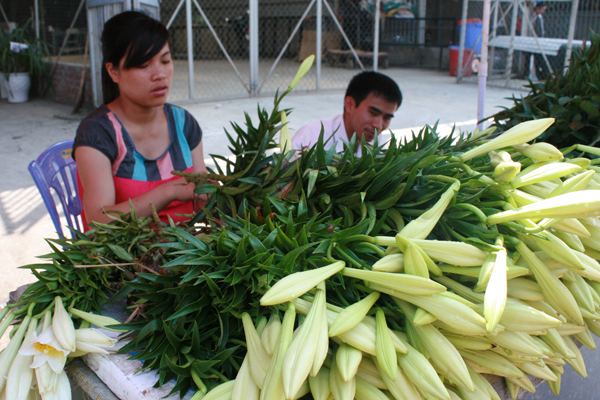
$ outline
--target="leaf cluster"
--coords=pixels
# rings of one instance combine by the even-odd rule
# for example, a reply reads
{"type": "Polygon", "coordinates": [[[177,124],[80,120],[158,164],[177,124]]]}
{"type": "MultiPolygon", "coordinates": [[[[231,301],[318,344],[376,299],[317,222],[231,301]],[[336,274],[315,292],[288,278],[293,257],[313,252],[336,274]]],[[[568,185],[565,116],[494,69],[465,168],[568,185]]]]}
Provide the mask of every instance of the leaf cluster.
{"type": "Polygon", "coordinates": [[[495,124],[503,130],[511,128],[521,122],[528,120],[549,117],[556,118],[555,122],[538,140],[550,143],[559,148],[563,148],[578,144],[596,146],[600,139],[600,35],[590,31],[591,44],[578,49],[574,49],[571,61],[571,66],[564,72],[559,72],[549,77],[545,82],[537,83],[530,82],[526,87],[531,90],[526,97],[513,97],[514,106],[504,110],[492,116],[495,124]]]}
{"type": "Polygon", "coordinates": [[[4,73],[7,78],[10,73],[30,72],[33,77],[46,77],[48,73],[48,69],[44,60],[49,56],[49,52],[47,43],[35,37],[31,27],[31,18],[23,26],[13,29],[10,33],[0,30],[0,72],[4,73]],[[15,52],[10,49],[10,42],[27,44],[28,48],[24,49],[19,52],[15,52]]]}

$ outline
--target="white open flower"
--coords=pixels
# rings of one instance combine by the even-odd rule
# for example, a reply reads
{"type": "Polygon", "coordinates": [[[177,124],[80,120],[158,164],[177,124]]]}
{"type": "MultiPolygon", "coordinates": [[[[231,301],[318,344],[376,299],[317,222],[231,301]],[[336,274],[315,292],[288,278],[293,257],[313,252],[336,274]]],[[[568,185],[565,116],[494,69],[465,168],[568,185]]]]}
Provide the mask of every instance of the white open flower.
{"type": "Polygon", "coordinates": [[[24,344],[19,351],[20,354],[31,356],[35,356],[30,368],[38,368],[47,362],[53,371],[58,374],[62,372],[68,355],[69,351],[62,348],[55,336],[51,325],[43,331],[39,336],[34,332],[31,336],[29,342],[24,344]]]}

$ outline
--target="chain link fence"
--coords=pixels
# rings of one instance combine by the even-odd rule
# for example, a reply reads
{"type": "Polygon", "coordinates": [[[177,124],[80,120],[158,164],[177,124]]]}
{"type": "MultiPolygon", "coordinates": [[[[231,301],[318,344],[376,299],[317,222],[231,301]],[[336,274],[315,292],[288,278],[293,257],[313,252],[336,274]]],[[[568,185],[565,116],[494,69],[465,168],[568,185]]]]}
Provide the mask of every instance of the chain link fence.
{"type": "MultiPolygon", "coordinates": [[[[352,23],[360,12],[360,7],[344,6],[349,0],[316,0],[259,0],[258,25],[259,30],[258,63],[258,81],[253,89],[250,74],[250,19],[249,4],[247,0],[224,0],[218,3],[208,0],[194,1],[192,9],[192,33],[194,61],[193,66],[194,88],[192,97],[199,100],[217,98],[227,98],[247,96],[252,93],[262,95],[272,95],[278,88],[286,88],[296,72],[299,65],[307,56],[316,52],[317,33],[317,8],[321,2],[323,17],[322,51],[323,63],[319,80],[314,69],[299,83],[295,91],[307,91],[335,89],[344,89],[349,79],[358,71],[352,63],[340,62],[339,58],[350,59],[349,46],[372,51],[373,25],[372,20],[364,23],[362,36],[356,33],[356,25],[352,23]],[[348,34],[350,45],[344,40],[341,28],[355,30],[348,34]],[[341,56],[331,54],[342,50],[347,51],[341,56]],[[363,34],[368,25],[368,35],[363,34]]],[[[176,60],[176,74],[170,98],[175,101],[189,98],[189,87],[187,53],[186,11],[180,6],[182,0],[166,0],[161,3],[161,18],[164,23],[172,22],[169,27],[173,38],[174,56],[176,60]]]]}
{"type": "MultiPolygon", "coordinates": [[[[36,3],[39,17],[38,26],[40,37],[49,44],[53,63],[60,56],[60,64],[89,64],[94,49],[90,40],[89,56],[85,56],[85,46],[92,24],[101,28],[101,22],[128,2],[143,9],[152,2],[156,15],[171,31],[175,72],[169,102],[187,102],[263,95],[270,96],[278,89],[287,87],[302,60],[321,49],[320,61],[298,85],[295,91],[343,90],[352,76],[362,69],[383,68],[390,66],[447,69],[461,79],[475,80],[470,67],[478,57],[481,40],[481,20],[483,16],[483,0],[465,0],[466,8],[465,54],[462,60],[458,60],[462,26],[461,1],[448,2],[444,0],[410,1],[381,0],[379,30],[375,35],[377,0],[193,0],[1,0],[0,30],[8,22],[22,24],[36,15],[36,3]],[[89,20],[87,8],[93,3],[109,3],[114,9],[89,20]],[[257,46],[252,46],[250,26],[254,23],[257,28],[257,46]],[[250,12],[251,4],[258,4],[257,19],[250,12]],[[257,58],[250,57],[255,47],[257,58]],[[465,67],[457,72],[459,64],[465,67]],[[317,47],[319,32],[321,41],[317,47]]],[[[573,30],[574,47],[582,46],[591,29],[600,33],[600,0],[580,0],[577,10],[572,9],[573,2],[569,0],[549,0],[543,16],[543,32],[538,31],[539,20],[532,22],[534,2],[526,0],[492,0],[492,12],[490,24],[489,79],[490,84],[522,86],[527,79],[537,80],[562,69],[569,54],[566,44],[570,26],[573,30]]],[[[100,56],[96,49],[97,64],[100,56]]]]}
{"type": "MultiPolygon", "coordinates": [[[[47,43],[51,55],[56,56],[65,40],[65,45],[62,54],[67,55],[83,54],[87,33],[87,25],[85,9],[77,13],[82,0],[67,1],[52,0],[39,3],[39,37],[47,43]]],[[[35,1],[18,1],[1,0],[0,4],[1,8],[0,19],[0,27],[5,29],[9,24],[10,27],[23,26],[27,23],[32,32],[36,30],[35,17],[35,1]]]]}
{"type": "Polygon", "coordinates": [[[193,1],[190,10],[186,10],[186,2],[179,0],[163,0],[160,11],[162,22],[168,25],[172,38],[172,51],[175,68],[174,78],[169,100],[174,101],[189,99],[204,99],[248,96],[249,69],[248,56],[248,2],[243,0],[226,0],[219,2],[204,0],[193,1]],[[192,57],[191,68],[188,62],[188,20],[191,21],[192,57]],[[190,76],[193,76],[191,91],[190,88],[190,76]],[[191,18],[186,14],[191,10],[191,18]],[[231,63],[226,59],[229,55],[231,63]]]}

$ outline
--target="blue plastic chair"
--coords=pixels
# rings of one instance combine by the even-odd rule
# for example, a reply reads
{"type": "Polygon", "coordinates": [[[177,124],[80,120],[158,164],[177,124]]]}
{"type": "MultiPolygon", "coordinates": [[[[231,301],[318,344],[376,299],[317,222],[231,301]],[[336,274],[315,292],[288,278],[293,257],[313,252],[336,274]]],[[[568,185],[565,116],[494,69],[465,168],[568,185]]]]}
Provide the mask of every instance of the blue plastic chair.
{"type": "MultiPolygon", "coordinates": [[[[35,160],[30,163],[28,169],[40,193],[57,232],[61,238],[66,238],[63,234],[63,228],[55,200],[51,191],[53,189],[61,204],[67,224],[71,228],[81,231],[83,226],[81,218],[82,206],[78,193],[76,174],[76,164],[72,156],[73,139],[54,144],[47,149],[35,160]]],[[[76,237],[72,232],[71,236],[76,237]]]]}

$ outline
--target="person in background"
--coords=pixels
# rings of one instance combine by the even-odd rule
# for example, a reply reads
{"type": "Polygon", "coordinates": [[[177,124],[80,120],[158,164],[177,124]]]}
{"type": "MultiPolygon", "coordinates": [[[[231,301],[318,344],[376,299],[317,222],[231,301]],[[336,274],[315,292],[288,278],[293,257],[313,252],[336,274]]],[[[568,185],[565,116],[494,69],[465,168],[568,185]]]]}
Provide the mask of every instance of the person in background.
{"type": "MultiPolygon", "coordinates": [[[[542,38],[545,37],[545,33],[544,20],[543,16],[546,11],[548,7],[547,3],[542,1],[538,1],[533,9],[533,15],[531,19],[531,25],[533,29],[533,33],[538,37],[542,38]]],[[[549,68],[543,55],[535,52],[534,57],[534,68],[536,76],[538,80],[545,80],[549,72],[549,68]]]]}
{"type": "Polygon", "coordinates": [[[105,23],[102,38],[103,65],[102,80],[105,103],[86,117],[78,127],[74,143],[74,157],[76,161],[79,193],[82,200],[84,225],[92,221],[105,223],[111,220],[106,211],[115,210],[130,213],[130,200],[138,216],[151,216],[154,208],[165,223],[169,216],[176,222],[186,220],[177,214],[192,214],[207,201],[206,197],[194,196],[194,184],[189,184],[182,178],[172,175],[172,171],[206,173],[202,144],[202,132],[197,122],[187,111],[166,102],[171,85],[174,70],[168,32],[163,24],[140,12],[128,11],[115,16],[105,23]]]}
{"type": "Polygon", "coordinates": [[[360,157],[362,137],[368,144],[372,143],[376,135],[387,129],[395,113],[403,101],[400,89],[394,80],[383,74],[371,71],[364,71],[353,77],[347,88],[344,99],[343,113],[327,119],[312,121],[298,130],[292,137],[292,147],[297,150],[310,147],[317,143],[322,129],[324,134],[325,149],[335,146],[337,152],[342,152],[344,148],[344,142],[349,142],[356,133],[356,152],[360,157]]]}

